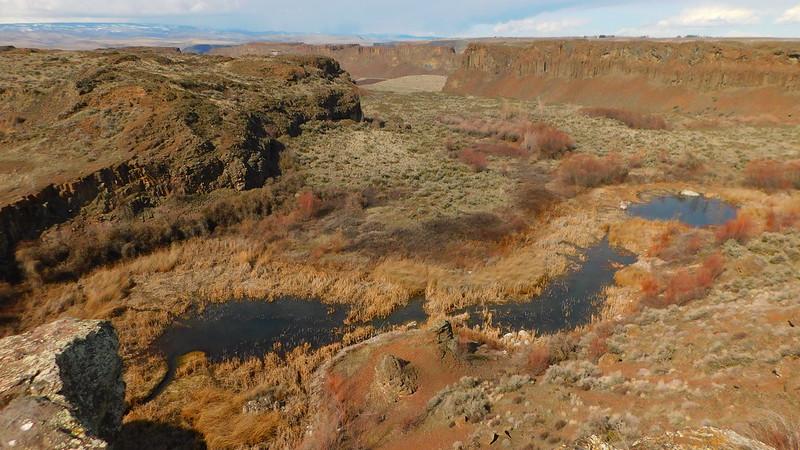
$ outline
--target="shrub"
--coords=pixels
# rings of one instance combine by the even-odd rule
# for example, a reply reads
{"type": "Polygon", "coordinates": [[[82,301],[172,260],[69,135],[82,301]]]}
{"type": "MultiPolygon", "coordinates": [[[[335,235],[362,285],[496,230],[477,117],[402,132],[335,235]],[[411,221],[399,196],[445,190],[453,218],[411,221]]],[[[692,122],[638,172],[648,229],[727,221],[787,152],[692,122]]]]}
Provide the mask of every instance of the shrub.
{"type": "Polygon", "coordinates": [[[793,450],[800,449],[800,423],[773,413],[759,421],[755,422],[749,424],[749,429],[747,433],[749,437],[768,445],[778,450],[793,450]]]}
{"type": "Polygon", "coordinates": [[[589,187],[594,187],[607,184],[622,183],[628,175],[628,170],[624,162],[620,156],[616,154],[610,154],[601,158],[592,155],[584,154],[575,154],[562,161],[558,170],[558,175],[562,182],[576,186],[589,187]]]}
{"type": "Polygon", "coordinates": [[[488,165],[488,161],[485,155],[479,152],[472,149],[464,149],[459,152],[459,160],[463,163],[471,167],[475,172],[479,172],[485,170],[488,165]]]}
{"type": "Polygon", "coordinates": [[[664,130],[669,128],[665,120],[659,116],[644,114],[627,110],[611,108],[584,108],[579,111],[585,115],[591,117],[602,117],[607,118],[621,122],[630,128],[635,129],[664,130]]]}
{"type": "Polygon", "coordinates": [[[798,227],[800,224],[800,210],[775,211],[777,210],[772,209],[767,212],[765,223],[765,230],[771,232],[779,232],[789,228],[798,227]]]}
{"type": "Polygon", "coordinates": [[[320,200],[310,191],[304,191],[298,195],[296,202],[296,206],[295,210],[301,218],[307,219],[316,215],[320,207],[320,200]]]}
{"type": "Polygon", "coordinates": [[[523,147],[530,151],[537,152],[540,158],[547,158],[551,159],[559,157],[565,153],[575,148],[575,142],[568,134],[551,126],[542,124],[534,124],[529,126],[524,135],[523,143],[523,147]]]}
{"type": "Polygon", "coordinates": [[[713,284],[716,279],[724,271],[724,258],[718,253],[710,256],[704,260],[701,266],[692,272],[685,268],[680,269],[669,278],[666,284],[666,288],[662,299],[649,302],[651,306],[666,306],[674,304],[682,305],[692,300],[702,297],[713,284]]]}
{"type": "Polygon", "coordinates": [[[761,159],[749,162],[745,169],[744,173],[747,184],[759,188],[769,190],[796,188],[794,189],[800,189],[800,160],[784,161],[780,161],[769,159],[761,159]]]}
{"type": "Polygon", "coordinates": [[[550,367],[551,356],[548,347],[541,345],[534,345],[528,355],[527,362],[528,368],[535,377],[542,374],[550,367]]]}
{"type": "Polygon", "coordinates": [[[748,240],[756,235],[757,229],[755,222],[751,217],[745,214],[740,214],[735,218],[725,223],[716,230],[716,235],[718,242],[723,243],[732,239],[740,243],[744,243],[748,240]]]}

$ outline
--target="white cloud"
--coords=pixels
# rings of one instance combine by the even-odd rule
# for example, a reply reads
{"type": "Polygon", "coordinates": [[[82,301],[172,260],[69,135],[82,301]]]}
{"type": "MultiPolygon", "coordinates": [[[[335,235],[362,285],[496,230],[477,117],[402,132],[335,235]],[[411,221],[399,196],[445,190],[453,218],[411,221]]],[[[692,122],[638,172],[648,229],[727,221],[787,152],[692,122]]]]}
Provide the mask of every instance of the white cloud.
{"type": "Polygon", "coordinates": [[[548,20],[537,17],[533,17],[518,20],[514,20],[496,24],[492,28],[494,35],[501,36],[510,36],[514,37],[521,36],[531,36],[548,35],[556,33],[561,33],[588,23],[586,19],[570,18],[548,20]]]}
{"type": "Polygon", "coordinates": [[[732,25],[753,24],[758,23],[760,17],[754,10],[740,7],[716,6],[703,6],[684,10],[680,15],[659,21],[658,26],[663,28],[670,27],[703,27],[732,25]]]}
{"type": "Polygon", "coordinates": [[[785,11],[777,20],[777,23],[800,23],[800,3],[798,5],[785,11]]]}
{"type": "Polygon", "coordinates": [[[141,0],[137,1],[123,0],[0,0],[0,9],[4,20],[17,22],[26,21],[49,21],[59,19],[63,20],[91,16],[102,18],[158,16],[204,14],[214,14],[234,11],[242,6],[245,0],[141,0]]]}

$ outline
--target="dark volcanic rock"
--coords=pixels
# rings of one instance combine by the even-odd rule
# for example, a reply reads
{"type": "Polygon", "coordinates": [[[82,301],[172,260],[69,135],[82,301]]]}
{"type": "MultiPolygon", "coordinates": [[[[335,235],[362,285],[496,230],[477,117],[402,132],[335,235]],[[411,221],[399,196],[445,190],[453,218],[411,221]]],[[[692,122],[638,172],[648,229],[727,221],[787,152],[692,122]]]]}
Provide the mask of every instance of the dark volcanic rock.
{"type": "Polygon", "coordinates": [[[106,444],[103,439],[109,439],[119,430],[124,409],[125,386],[122,377],[122,362],[118,354],[118,339],[110,322],[64,319],[42,326],[24,334],[5,338],[0,341],[0,448],[104,448],[106,444]]]}

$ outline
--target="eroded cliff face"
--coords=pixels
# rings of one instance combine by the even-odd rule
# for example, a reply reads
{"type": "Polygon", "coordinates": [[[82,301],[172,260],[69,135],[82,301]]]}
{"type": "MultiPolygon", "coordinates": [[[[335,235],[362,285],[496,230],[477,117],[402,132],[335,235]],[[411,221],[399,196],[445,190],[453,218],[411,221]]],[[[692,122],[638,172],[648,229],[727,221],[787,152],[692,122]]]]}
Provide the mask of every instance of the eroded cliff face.
{"type": "Polygon", "coordinates": [[[213,49],[211,53],[230,56],[286,54],[323,55],[334,59],[355,78],[393,78],[411,75],[448,75],[460,67],[460,56],[451,45],[435,45],[427,43],[413,44],[401,44],[366,46],[356,45],[319,45],[272,43],[253,43],[244,45],[213,49]]]}
{"type": "Polygon", "coordinates": [[[122,362],[118,354],[118,339],[110,322],[64,319],[37,328],[25,334],[0,339],[0,448],[106,448],[106,441],[119,431],[125,407],[124,398],[125,385],[122,379],[122,362]]]}
{"type": "Polygon", "coordinates": [[[278,175],[282,135],[299,133],[300,125],[309,120],[361,119],[360,102],[349,76],[331,58],[303,56],[230,58],[191,56],[145,49],[123,51],[81,52],[49,52],[13,50],[2,53],[2,64],[9,69],[0,79],[0,171],[9,172],[8,181],[20,176],[26,183],[0,183],[0,279],[14,276],[13,250],[18,241],[37,238],[48,227],[66,221],[91,204],[100,214],[123,206],[134,212],[158,204],[167,194],[198,194],[224,188],[243,190],[262,186],[266,179],[278,175]]]}
{"type": "Polygon", "coordinates": [[[746,114],[769,114],[782,121],[795,121],[800,114],[800,47],[796,42],[670,41],[630,40],[626,41],[584,40],[550,40],[516,45],[481,43],[470,44],[464,53],[460,69],[449,77],[445,90],[450,93],[527,98],[541,98],[545,100],[603,106],[623,107],[648,111],[674,110],[746,114]]]}

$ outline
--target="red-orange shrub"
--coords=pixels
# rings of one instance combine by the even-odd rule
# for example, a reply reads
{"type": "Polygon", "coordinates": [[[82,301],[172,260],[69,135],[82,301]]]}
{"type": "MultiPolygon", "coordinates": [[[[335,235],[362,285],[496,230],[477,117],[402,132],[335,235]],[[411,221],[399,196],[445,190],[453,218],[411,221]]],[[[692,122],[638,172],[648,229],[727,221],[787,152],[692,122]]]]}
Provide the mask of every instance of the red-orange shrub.
{"type": "Polygon", "coordinates": [[[752,160],[746,167],[744,173],[747,183],[752,186],[768,190],[796,188],[800,190],[800,160],[780,161],[769,159],[752,160]]]}
{"type": "Polygon", "coordinates": [[[458,158],[461,162],[471,167],[474,171],[478,172],[482,171],[486,169],[488,165],[488,160],[484,154],[472,149],[464,149],[459,152],[458,158]]]}
{"type": "Polygon", "coordinates": [[[724,270],[724,258],[718,252],[705,259],[701,266],[692,272],[684,268],[680,269],[668,280],[661,305],[665,306],[673,304],[682,305],[692,300],[702,297],[724,270]]]}
{"type": "Polygon", "coordinates": [[[575,141],[566,133],[549,125],[541,124],[532,124],[525,132],[522,146],[531,151],[537,152],[540,158],[556,158],[575,148],[575,141]]]}
{"type": "Polygon", "coordinates": [[[528,367],[532,374],[536,376],[543,374],[551,364],[551,356],[548,347],[541,345],[534,345],[528,355],[528,367]]]}
{"type": "Polygon", "coordinates": [[[757,226],[753,219],[749,216],[745,214],[739,214],[737,217],[722,225],[716,230],[716,235],[718,242],[723,243],[731,239],[735,240],[741,243],[745,242],[756,235],[757,231],[757,226]]]}
{"type": "Polygon", "coordinates": [[[653,275],[649,274],[640,281],[640,289],[644,300],[649,301],[657,298],[661,290],[661,287],[657,279],[653,275]]]}
{"type": "Polygon", "coordinates": [[[559,167],[559,177],[564,183],[584,187],[593,187],[608,184],[620,183],[624,181],[628,174],[628,170],[622,158],[616,154],[610,154],[601,158],[587,154],[575,154],[562,161],[559,167]]]}
{"type": "Polygon", "coordinates": [[[623,123],[630,128],[637,129],[664,130],[669,128],[665,120],[659,116],[645,114],[627,110],[611,108],[584,108],[580,110],[581,113],[590,117],[603,117],[618,121],[623,123]]]}
{"type": "Polygon", "coordinates": [[[304,191],[298,195],[295,210],[299,216],[305,219],[313,217],[317,212],[320,206],[320,202],[312,191],[304,191]]]}

